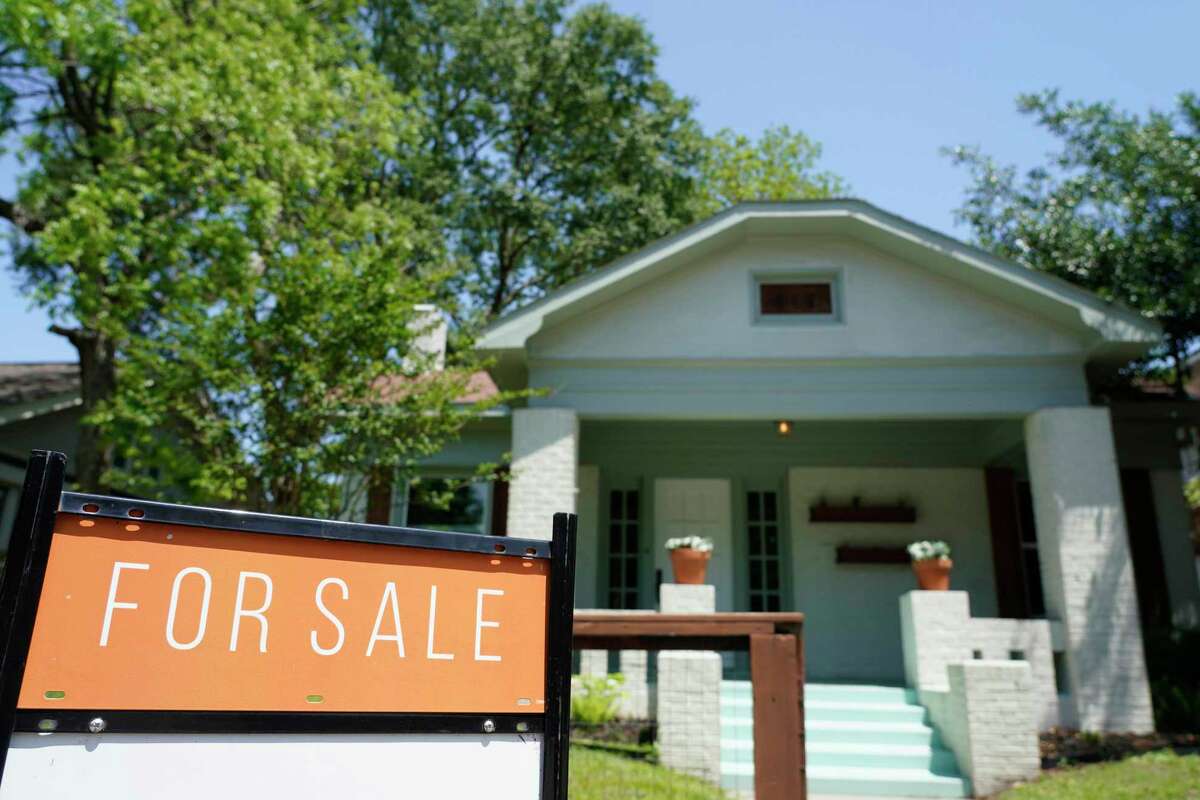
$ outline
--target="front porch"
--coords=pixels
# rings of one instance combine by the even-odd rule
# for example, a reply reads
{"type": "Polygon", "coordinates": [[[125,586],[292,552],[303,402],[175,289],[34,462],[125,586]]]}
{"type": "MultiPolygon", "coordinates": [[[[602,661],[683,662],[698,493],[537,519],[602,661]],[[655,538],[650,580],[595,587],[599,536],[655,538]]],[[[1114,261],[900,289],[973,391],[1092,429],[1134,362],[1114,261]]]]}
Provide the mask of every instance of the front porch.
{"type": "MultiPolygon", "coordinates": [[[[1046,618],[1056,623],[1055,684],[1063,693],[1059,720],[1098,730],[1150,730],[1153,724],[1142,652],[1133,560],[1127,538],[1121,485],[1108,410],[1085,407],[1046,409],[1023,418],[830,421],[794,421],[784,436],[773,421],[675,421],[582,419],[569,408],[533,408],[514,411],[512,426],[513,463],[507,514],[509,530],[537,535],[551,509],[572,508],[581,515],[576,607],[656,609],[658,584],[671,579],[663,541],[682,532],[710,536],[717,545],[709,575],[717,590],[716,610],[798,610],[807,613],[808,679],[902,685],[912,681],[906,676],[898,601],[915,584],[906,564],[865,563],[846,546],[897,549],[916,539],[945,539],[954,548],[953,586],[967,593],[972,618],[1046,618]],[[813,522],[815,505],[850,505],[856,497],[864,505],[904,503],[916,512],[910,522],[813,522]]],[[[1173,607],[1194,602],[1195,587],[1169,587],[1173,607]]],[[[1164,509],[1174,501],[1149,480],[1152,504],[1164,509]]],[[[737,665],[726,662],[726,676],[736,677],[737,665]]]]}

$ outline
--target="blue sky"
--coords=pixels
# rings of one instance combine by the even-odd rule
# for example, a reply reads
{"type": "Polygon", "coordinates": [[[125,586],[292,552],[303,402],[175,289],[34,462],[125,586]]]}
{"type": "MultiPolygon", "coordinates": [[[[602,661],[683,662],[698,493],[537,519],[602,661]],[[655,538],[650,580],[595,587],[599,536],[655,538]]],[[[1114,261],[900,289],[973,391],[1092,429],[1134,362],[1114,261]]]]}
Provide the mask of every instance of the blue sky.
{"type": "MultiPolygon", "coordinates": [[[[1169,0],[1130,2],[1063,0],[1032,2],[908,2],[852,0],[609,0],[614,9],[642,17],[660,45],[660,72],[678,91],[696,99],[699,120],[709,131],[727,127],[753,135],[772,124],[786,124],[806,132],[825,146],[824,165],[846,178],[857,196],[923,224],[966,238],[952,217],[965,185],[965,175],[938,152],[943,145],[974,144],[1003,161],[1028,166],[1040,161],[1053,143],[1014,111],[1016,94],[1055,86],[1071,99],[1112,100],[1134,111],[1171,106],[1178,92],[1199,88],[1195,32],[1200,29],[1200,3],[1169,0]]],[[[6,264],[0,282],[0,361],[73,359],[73,349],[45,330],[49,320],[20,297],[6,264]]],[[[9,197],[14,184],[15,160],[0,158],[0,192],[9,197]]]]}

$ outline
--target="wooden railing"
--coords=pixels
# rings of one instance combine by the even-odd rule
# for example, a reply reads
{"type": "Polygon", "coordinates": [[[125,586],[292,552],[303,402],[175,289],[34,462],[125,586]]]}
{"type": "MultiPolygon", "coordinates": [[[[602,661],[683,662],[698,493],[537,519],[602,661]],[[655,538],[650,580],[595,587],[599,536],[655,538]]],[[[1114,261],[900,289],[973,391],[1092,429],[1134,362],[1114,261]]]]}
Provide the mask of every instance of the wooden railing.
{"type": "Polygon", "coordinates": [[[753,702],[753,727],[756,800],[790,800],[807,798],[804,735],[804,661],[802,631],[804,615],[800,613],[737,613],[687,614],[575,612],[573,647],[582,650],[699,650],[744,651],[749,652],[753,702]]]}

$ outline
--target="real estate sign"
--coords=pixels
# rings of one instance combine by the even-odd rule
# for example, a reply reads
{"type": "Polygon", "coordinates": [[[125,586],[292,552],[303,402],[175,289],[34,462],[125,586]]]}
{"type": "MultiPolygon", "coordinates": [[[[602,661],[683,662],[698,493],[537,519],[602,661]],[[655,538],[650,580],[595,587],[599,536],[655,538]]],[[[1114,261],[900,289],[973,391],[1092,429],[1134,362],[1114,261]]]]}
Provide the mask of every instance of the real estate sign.
{"type": "Polygon", "coordinates": [[[574,517],[558,515],[552,541],[436,532],[205,509],[61,492],[63,458],[58,454],[34,453],[0,591],[0,644],[3,648],[0,734],[6,738],[0,797],[74,797],[82,789],[102,796],[211,798],[214,794],[373,797],[386,793],[513,798],[565,798],[574,517]]]}

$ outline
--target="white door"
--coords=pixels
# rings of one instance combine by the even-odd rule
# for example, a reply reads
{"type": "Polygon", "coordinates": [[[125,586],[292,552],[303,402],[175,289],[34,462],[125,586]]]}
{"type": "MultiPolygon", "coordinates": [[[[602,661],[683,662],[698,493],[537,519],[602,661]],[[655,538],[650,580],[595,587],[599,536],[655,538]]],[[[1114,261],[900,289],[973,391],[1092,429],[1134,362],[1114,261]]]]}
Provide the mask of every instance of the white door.
{"type": "Polygon", "coordinates": [[[673,580],[669,556],[663,546],[668,538],[695,535],[710,538],[714,544],[714,552],[709,566],[708,581],[716,586],[716,603],[718,612],[733,610],[734,577],[733,572],[733,543],[731,513],[731,483],[724,479],[657,479],[654,486],[655,569],[661,569],[664,583],[673,580]]]}

